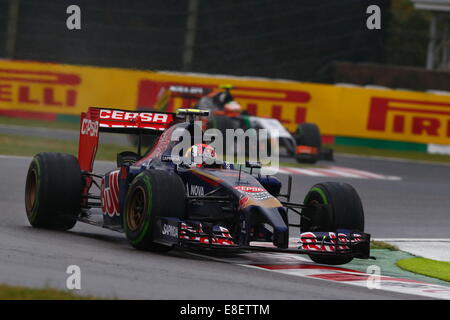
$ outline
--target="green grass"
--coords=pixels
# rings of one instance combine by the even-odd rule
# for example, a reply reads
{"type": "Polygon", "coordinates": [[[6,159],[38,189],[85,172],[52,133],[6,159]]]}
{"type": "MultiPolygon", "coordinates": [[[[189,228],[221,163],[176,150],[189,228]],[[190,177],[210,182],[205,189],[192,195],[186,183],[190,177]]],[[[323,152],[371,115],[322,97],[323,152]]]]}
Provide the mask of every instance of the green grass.
{"type": "Polygon", "coordinates": [[[373,148],[367,147],[363,147],[335,145],[329,145],[328,147],[332,148],[336,154],[337,153],[352,154],[366,156],[377,156],[382,157],[402,159],[424,161],[450,163],[450,155],[430,154],[425,152],[413,151],[407,151],[384,149],[373,148]]]}
{"type": "Polygon", "coordinates": [[[413,258],[403,259],[396,262],[397,266],[403,269],[414,273],[423,275],[431,277],[450,282],[450,262],[444,262],[418,257],[413,258]]]}
{"type": "MultiPolygon", "coordinates": [[[[425,161],[450,164],[450,155],[433,154],[429,154],[425,152],[415,151],[408,151],[385,149],[366,147],[354,146],[332,145],[324,145],[324,147],[333,149],[335,154],[350,154],[362,156],[369,156],[390,158],[408,160],[425,161]]],[[[296,167],[300,168],[317,167],[324,167],[332,162],[324,161],[320,161],[316,164],[308,164],[293,162],[280,162],[279,165],[283,167],[296,167]]]]}
{"type": "Polygon", "coordinates": [[[78,131],[80,126],[79,122],[59,121],[49,121],[41,120],[25,119],[9,117],[0,117],[0,124],[7,125],[27,126],[34,127],[39,127],[53,129],[59,129],[74,130],[78,131]]]}
{"type": "Polygon", "coordinates": [[[370,249],[384,249],[392,251],[398,251],[398,248],[395,246],[385,242],[379,241],[371,241],[371,244],[370,249]]]}
{"type": "MultiPolygon", "coordinates": [[[[0,137],[0,154],[9,155],[28,156],[32,156],[40,152],[61,152],[71,154],[77,156],[78,152],[78,141],[69,141],[53,139],[48,139],[32,137],[27,137],[15,135],[2,135],[0,137]]],[[[117,154],[125,149],[123,146],[111,145],[99,145],[96,158],[98,160],[104,160],[115,161],[117,154]]]]}
{"type": "Polygon", "coordinates": [[[90,296],[79,296],[74,294],[70,292],[53,289],[49,288],[39,289],[30,288],[4,285],[0,285],[0,300],[92,300],[97,298],[90,296]]]}
{"type": "MultiPolygon", "coordinates": [[[[450,163],[450,155],[429,154],[425,152],[415,151],[408,151],[385,149],[375,148],[360,146],[330,145],[325,145],[325,146],[333,149],[336,154],[351,154],[365,156],[374,156],[391,158],[435,162],[446,163],[450,163]]],[[[8,117],[0,117],[0,124],[36,127],[41,127],[51,129],[62,129],[79,131],[79,122],[63,121],[53,121],[37,120],[8,117]]],[[[290,166],[302,168],[310,167],[313,165],[293,163],[280,163],[281,166],[290,166]]]]}
{"type": "MultiPolygon", "coordinates": [[[[4,134],[0,134],[0,154],[4,154],[24,156],[32,156],[37,153],[45,151],[52,152],[61,152],[78,155],[78,141],[70,141],[54,139],[4,134]]],[[[124,151],[124,146],[108,145],[100,144],[96,159],[101,160],[106,160],[115,161],[117,153],[124,151]]],[[[410,159],[419,160],[437,161],[440,159],[444,162],[450,163],[450,156],[443,156],[423,154],[417,151],[416,155],[410,159]]],[[[293,162],[291,163],[279,162],[280,166],[305,168],[312,167],[317,167],[317,165],[303,164],[293,162]]],[[[343,148],[342,146],[334,146],[336,153],[341,152],[349,153],[347,147],[343,148]]],[[[360,153],[360,154],[386,156],[386,154],[377,149],[373,149],[379,153],[360,153]]],[[[354,149],[354,154],[359,154],[355,152],[359,149],[371,149],[373,148],[348,147],[354,149]]],[[[405,153],[401,151],[392,151],[392,155],[399,155],[405,153]]],[[[319,167],[326,164],[320,162],[319,167]]],[[[407,152],[412,154],[413,152],[407,152]]],[[[395,158],[401,158],[399,156],[395,158]]]]}

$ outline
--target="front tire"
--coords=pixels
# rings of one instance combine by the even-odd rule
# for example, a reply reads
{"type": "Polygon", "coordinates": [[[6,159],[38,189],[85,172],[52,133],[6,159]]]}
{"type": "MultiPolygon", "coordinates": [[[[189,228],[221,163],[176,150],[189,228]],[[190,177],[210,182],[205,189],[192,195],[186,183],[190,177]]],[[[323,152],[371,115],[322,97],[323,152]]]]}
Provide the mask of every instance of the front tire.
{"type": "Polygon", "coordinates": [[[81,172],[77,159],[72,155],[60,153],[39,153],[33,159],[29,167],[26,181],[25,192],[25,206],[28,220],[33,227],[60,230],[67,230],[72,228],[76,223],[76,218],[81,210],[82,179],[81,172]]]}
{"type": "MultiPolygon", "coordinates": [[[[314,185],[307,194],[304,200],[305,204],[322,206],[322,210],[303,209],[302,213],[307,217],[301,220],[301,232],[316,231],[320,231],[325,232],[330,231],[334,232],[338,229],[344,229],[362,232],[364,231],[364,212],[360,198],[355,189],[350,185],[346,183],[332,182],[325,182],[314,185]]],[[[350,257],[322,255],[319,253],[309,255],[314,262],[322,264],[339,265],[348,263],[354,258],[350,257]]]]}
{"type": "Polygon", "coordinates": [[[174,217],[183,218],[185,214],[186,193],[183,182],[179,176],[174,173],[160,170],[149,170],[141,173],[135,178],[131,184],[125,200],[124,219],[123,223],[126,236],[131,245],[137,249],[161,252],[170,251],[172,247],[154,242],[154,229],[156,221],[156,217],[174,217]]]}

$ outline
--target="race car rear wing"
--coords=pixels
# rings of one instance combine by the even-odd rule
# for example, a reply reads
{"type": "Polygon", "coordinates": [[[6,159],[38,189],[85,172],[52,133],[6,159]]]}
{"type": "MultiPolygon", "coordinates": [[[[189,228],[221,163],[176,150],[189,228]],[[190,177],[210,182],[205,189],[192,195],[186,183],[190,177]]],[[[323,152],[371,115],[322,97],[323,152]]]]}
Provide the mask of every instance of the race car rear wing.
{"type": "Polygon", "coordinates": [[[100,108],[102,109],[94,108],[90,108],[88,112],[97,113],[99,121],[99,130],[106,132],[133,133],[137,133],[141,131],[153,130],[158,131],[164,131],[170,123],[174,122],[175,115],[174,113],[170,113],[158,111],[157,112],[151,111],[135,111],[100,108]]]}
{"type": "Polygon", "coordinates": [[[162,133],[175,119],[176,115],[172,113],[157,111],[134,111],[126,110],[90,107],[87,112],[81,113],[80,126],[80,132],[78,158],[81,170],[88,172],[92,172],[94,159],[97,151],[98,145],[99,132],[128,133],[140,134],[145,132],[162,133]]]}
{"type": "Polygon", "coordinates": [[[153,105],[154,110],[167,110],[172,98],[181,98],[185,99],[184,104],[188,107],[192,107],[204,96],[205,96],[212,91],[212,88],[199,86],[181,85],[171,85],[164,88],[163,92],[159,97],[154,106],[153,105]]]}
{"type": "Polygon", "coordinates": [[[188,85],[179,83],[181,84],[176,84],[170,85],[163,87],[158,96],[156,103],[154,103],[153,108],[155,110],[167,110],[172,102],[173,104],[173,98],[183,98],[183,107],[196,108],[197,103],[204,97],[214,95],[218,92],[219,89],[228,91],[232,89],[234,85],[226,84],[222,84],[217,87],[213,85],[188,85]]]}

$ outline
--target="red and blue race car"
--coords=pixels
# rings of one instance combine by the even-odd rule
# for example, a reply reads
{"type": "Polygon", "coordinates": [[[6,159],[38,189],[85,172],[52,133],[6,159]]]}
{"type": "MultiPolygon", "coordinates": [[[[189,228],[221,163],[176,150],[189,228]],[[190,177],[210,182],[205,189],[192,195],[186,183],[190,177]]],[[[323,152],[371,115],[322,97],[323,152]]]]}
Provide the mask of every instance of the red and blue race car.
{"type": "Polygon", "coordinates": [[[138,112],[100,108],[91,108],[81,116],[79,150],[78,157],[69,154],[43,152],[35,155],[29,167],[26,181],[25,204],[28,220],[33,227],[63,230],[71,229],[77,222],[83,222],[125,233],[126,238],[133,247],[144,250],[166,251],[176,247],[191,249],[242,251],[251,250],[285,252],[296,254],[308,254],[314,262],[328,264],[344,264],[355,258],[369,259],[370,234],[364,233],[364,213],[360,198],[354,188],[347,183],[327,182],[314,185],[305,196],[303,203],[291,202],[291,178],[286,191],[282,192],[282,184],[278,178],[257,173],[260,164],[251,161],[239,166],[220,161],[203,163],[183,161],[179,159],[202,156],[215,157],[214,149],[202,140],[200,144],[193,141],[188,154],[173,154],[178,141],[172,137],[175,131],[193,132],[196,128],[195,120],[208,115],[208,110],[180,110],[176,113],[149,111],[138,112]],[[158,137],[153,146],[145,152],[124,151],[118,154],[116,168],[104,174],[93,173],[93,166],[98,144],[100,132],[112,132],[141,135],[146,132],[150,132],[158,137]],[[289,248],[289,232],[291,228],[299,229],[298,248],[289,248]],[[289,212],[298,214],[298,221],[291,221],[289,212]]]}

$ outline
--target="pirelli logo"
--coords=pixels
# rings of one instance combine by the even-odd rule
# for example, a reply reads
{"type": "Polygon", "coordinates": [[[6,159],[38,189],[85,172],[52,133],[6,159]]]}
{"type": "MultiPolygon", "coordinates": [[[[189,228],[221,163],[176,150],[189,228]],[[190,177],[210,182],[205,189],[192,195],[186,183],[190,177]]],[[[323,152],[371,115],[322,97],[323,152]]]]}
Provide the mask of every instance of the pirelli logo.
{"type": "Polygon", "coordinates": [[[376,97],[372,97],[371,99],[367,129],[370,131],[380,131],[390,133],[409,135],[437,137],[450,137],[450,103],[400,99],[376,97]]]}
{"type": "Polygon", "coordinates": [[[79,75],[66,73],[12,69],[8,69],[0,68],[0,104],[10,103],[15,105],[17,104],[56,107],[74,107],[77,103],[77,87],[81,84],[81,79],[79,75]]]}

